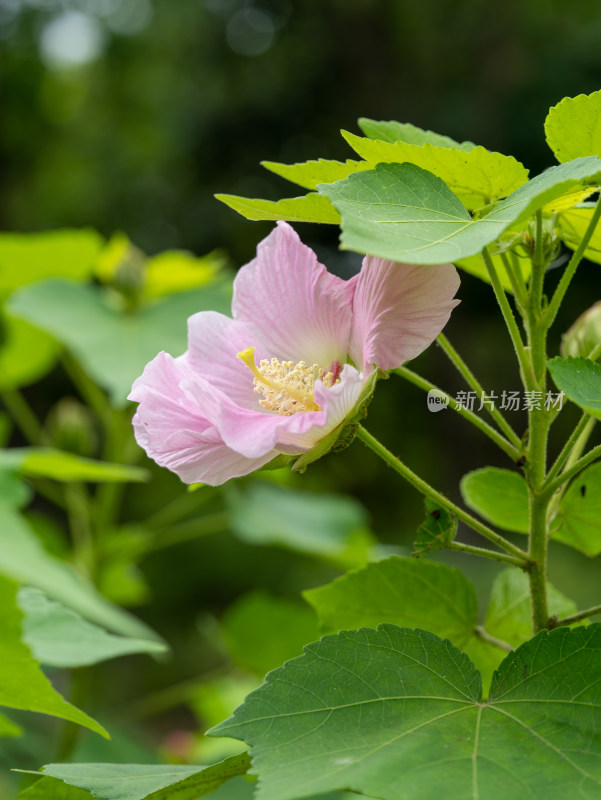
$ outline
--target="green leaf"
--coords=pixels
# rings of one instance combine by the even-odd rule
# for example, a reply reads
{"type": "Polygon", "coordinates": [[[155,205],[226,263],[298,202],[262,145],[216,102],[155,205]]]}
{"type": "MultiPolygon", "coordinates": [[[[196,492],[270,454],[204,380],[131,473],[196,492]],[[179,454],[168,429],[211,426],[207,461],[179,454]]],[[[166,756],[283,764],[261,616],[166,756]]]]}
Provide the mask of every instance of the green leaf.
{"type": "Polygon", "coordinates": [[[84,581],[68,564],[53,557],[46,552],[23,517],[8,507],[0,504],[0,573],[19,582],[38,588],[51,598],[78,612],[88,619],[114,632],[130,637],[157,640],[157,635],[139,620],[108,602],[89,584],[84,581]]]}
{"type": "MultiPolygon", "coordinates": [[[[557,220],[557,231],[560,238],[570,249],[576,250],[585,234],[594,212],[594,204],[583,207],[572,208],[559,214],[557,220]]],[[[584,257],[596,263],[601,263],[601,226],[598,225],[593,233],[585,252],[584,257]]]]}
{"type": "MultiPolygon", "coordinates": [[[[320,159],[289,165],[276,162],[265,161],[261,163],[266,169],[306,189],[316,190],[319,183],[331,183],[345,178],[355,172],[371,169],[372,167],[368,162],[349,160],[342,162],[332,160],[320,159]]],[[[218,198],[223,200],[223,195],[218,198]]]]}
{"type": "Polygon", "coordinates": [[[452,262],[477,254],[518,221],[526,219],[539,208],[574,187],[587,184],[596,184],[601,176],[601,159],[590,157],[554,167],[530,180],[493,208],[488,214],[473,220],[460,201],[441,179],[413,164],[380,164],[372,171],[358,173],[336,183],[320,185],[319,192],[327,196],[342,216],[341,248],[408,263],[433,264],[452,262]]]}
{"type": "Polygon", "coordinates": [[[54,339],[22,320],[12,318],[0,311],[0,390],[5,391],[28,385],[42,378],[53,367],[60,348],[54,339]]]}
{"type": "Polygon", "coordinates": [[[327,585],[304,592],[304,596],[317,612],[323,631],[327,633],[349,628],[375,627],[381,623],[393,623],[399,626],[422,627],[442,637],[447,637],[460,648],[470,639],[477,624],[477,600],[474,586],[459,570],[438,562],[393,556],[386,559],[372,563],[361,569],[350,572],[327,585]]]}
{"type": "Polygon", "coordinates": [[[8,294],[19,286],[40,281],[47,278],[59,276],[76,280],[86,280],[92,273],[95,260],[103,245],[103,240],[97,232],[91,229],[66,229],[49,232],[21,234],[17,233],[0,233],[0,296],[8,294]]]}
{"type": "Polygon", "coordinates": [[[46,777],[19,793],[19,800],[89,800],[93,796],[88,792],[73,786],[70,786],[57,779],[46,777]]]}
{"type": "Polygon", "coordinates": [[[22,728],[3,714],[0,714],[0,738],[11,738],[21,736],[23,732],[22,728]]]}
{"type": "MultiPolygon", "coordinates": [[[[532,635],[532,618],[529,579],[523,571],[513,568],[503,570],[496,576],[492,586],[491,596],[483,627],[486,632],[513,647],[517,647],[529,640],[532,635]]],[[[507,654],[502,650],[475,636],[467,645],[464,650],[481,671],[484,686],[490,686],[492,675],[507,654]]],[[[576,604],[548,583],[547,592],[550,615],[560,618],[575,613],[577,609],[576,604]]]]}
{"type": "Polygon", "coordinates": [[[368,521],[366,512],[361,504],[347,496],[326,493],[320,494],[289,489],[266,483],[255,482],[242,494],[232,486],[226,496],[230,517],[231,530],[241,539],[255,545],[277,544],[297,551],[354,563],[365,561],[372,539],[367,527],[368,521]]]}
{"type": "Polygon", "coordinates": [[[582,356],[578,357],[569,356],[565,358],[556,357],[548,361],[549,370],[557,388],[565,394],[567,398],[573,402],[586,412],[601,420],[601,365],[594,362],[582,356]]]}
{"type": "Polygon", "coordinates": [[[8,508],[15,509],[21,508],[29,502],[33,494],[32,489],[19,478],[12,466],[2,466],[1,457],[5,452],[0,450],[0,505],[8,508]]]}
{"type": "Polygon", "coordinates": [[[601,90],[588,95],[581,94],[573,98],[568,97],[564,98],[555,106],[550,109],[545,122],[545,130],[547,142],[559,162],[567,162],[580,157],[592,155],[601,156],[601,90]]]}
{"type": "Polygon", "coordinates": [[[437,797],[529,800],[543,796],[546,800],[564,800],[577,790],[581,798],[597,799],[601,791],[601,742],[598,734],[601,724],[601,626],[543,631],[507,657],[494,677],[489,702],[482,702],[480,677],[470,660],[451,644],[429,633],[382,625],[376,630],[346,631],[305,647],[305,654],[271,673],[264,685],[250,695],[233,716],[212,730],[211,735],[240,737],[252,746],[253,772],[260,775],[257,800],[289,800],[343,788],[388,800],[429,800],[437,797]]]}
{"type": "Polygon", "coordinates": [[[103,292],[97,287],[53,279],[20,290],[13,295],[9,304],[11,312],[50,333],[74,354],[92,379],[108,390],[115,406],[124,406],[133,381],[141,374],[146,364],[162,350],[179,355],[187,349],[187,318],[198,311],[212,309],[224,312],[229,311],[229,287],[223,284],[171,295],[138,311],[127,314],[112,307],[105,301],[103,292]]]}
{"type": "Polygon", "coordinates": [[[424,130],[409,123],[401,123],[394,121],[377,121],[366,118],[359,118],[358,125],[366,136],[370,138],[393,143],[398,141],[416,145],[430,144],[442,147],[456,148],[466,151],[474,150],[475,144],[468,141],[460,143],[447,136],[438,134],[428,130],[424,130]]]}
{"type": "Polygon", "coordinates": [[[586,469],[574,479],[561,499],[556,520],[552,533],[553,539],[563,542],[591,557],[601,554],[601,463],[595,463],[586,469]]]}
{"type": "MultiPolygon", "coordinates": [[[[528,576],[522,570],[509,568],[502,571],[497,575],[493,584],[490,602],[486,615],[484,626],[488,632],[513,646],[517,647],[530,639],[532,635],[532,619],[528,576]]],[[[547,584],[549,609],[550,614],[562,617],[574,614],[577,610],[576,604],[556,589],[551,584],[547,584]]]]}
{"type": "Polygon", "coordinates": [[[143,481],[148,479],[149,473],[143,468],[94,460],[51,448],[31,448],[13,448],[0,451],[0,468],[12,468],[27,477],[46,477],[61,481],[113,482],[128,481],[143,481]]]}
{"type": "Polygon", "coordinates": [[[529,510],[527,486],[523,477],[517,472],[498,468],[487,467],[467,473],[462,479],[460,485],[461,494],[466,505],[489,522],[505,530],[523,533],[529,533],[529,510]]]}
{"type": "Polygon", "coordinates": [[[326,197],[314,193],[310,193],[304,196],[283,199],[278,201],[248,198],[224,194],[216,194],[216,198],[249,220],[287,220],[293,222],[310,222],[334,224],[339,224],[340,216],[326,197]]]}
{"type": "Polygon", "coordinates": [[[414,555],[421,555],[434,550],[446,548],[454,540],[457,529],[457,520],[434,501],[429,498],[424,498],[425,511],[427,515],[426,520],[418,527],[417,538],[414,544],[415,550],[414,555]]]}
{"type": "Polygon", "coordinates": [[[319,633],[315,614],[305,605],[281,598],[275,598],[260,591],[240,598],[233,606],[228,609],[221,622],[221,628],[229,651],[235,663],[261,677],[280,664],[302,652],[303,645],[316,639],[319,633]]]}
{"type": "Polygon", "coordinates": [[[454,193],[460,196],[466,206],[470,208],[478,208],[498,198],[507,196],[528,180],[528,171],[522,164],[512,157],[489,151],[479,146],[473,148],[468,151],[446,146],[441,147],[430,144],[417,145],[399,141],[392,143],[365,138],[343,131],[343,136],[352,148],[363,158],[373,166],[379,163],[411,163],[440,177],[454,193]]]}
{"type": "Polygon", "coordinates": [[[5,578],[0,578],[0,705],[15,709],[31,711],[47,714],[80,724],[104,736],[109,736],[103,727],[90,717],[63,699],[54,689],[39,667],[38,663],[33,659],[28,648],[21,640],[21,628],[22,614],[17,605],[17,584],[5,578]]]}
{"type": "Polygon", "coordinates": [[[117,657],[134,653],[162,653],[167,650],[167,646],[155,640],[146,640],[112,635],[100,627],[84,620],[79,614],[48,598],[39,590],[29,587],[22,587],[18,595],[18,604],[24,614],[22,639],[29,647],[34,657],[45,665],[59,667],[79,667],[97,663],[117,657]]]}
{"type": "Polygon", "coordinates": [[[250,758],[245,752],[210,766],[178,765],[96,764],[50,764],[43,767],[43,774],[57,778],[68,784],[90,792],[92,796],[101,800],[168,800],[172,798],[179,800],[196,800],[215,790],[229,779],[246,773],[250,765],[250,758]]]}

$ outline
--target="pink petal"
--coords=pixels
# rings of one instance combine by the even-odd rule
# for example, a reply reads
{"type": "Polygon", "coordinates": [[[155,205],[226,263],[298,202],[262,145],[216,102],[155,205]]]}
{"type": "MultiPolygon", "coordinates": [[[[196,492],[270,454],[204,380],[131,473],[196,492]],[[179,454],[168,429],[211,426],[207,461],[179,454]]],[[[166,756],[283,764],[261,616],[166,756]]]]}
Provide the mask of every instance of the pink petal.
{"type": "Polygon", "coordinates": [[[256,258],[239,271],[234,283],[233,314],[235,319],[251,324],[261,332],[261,342],[266,348],[270,357],[297,362],[301,360],[325,367],[337,359],[343,363],[346,359],[351,320],[352,297],[354,286],[331,274],[318,261],[313,251],[302,243],[293,228],[285,222],[279,222],[275,230],[258,245],[256,258]]]}
{"type": "Polygon", "coordinates": [[[452,310],[460,302],[453,299],[460,283],[456,268],[450,264],[431,266],[401,264],[369,256],[365,259],[358,279],[354,298],[352,331],[349,352],[353,361],[368,373],[376,363],[383,370],[394,368],[415,357],[430,345],[446,324],[452,310]]]}
{"type": "Polygon", "coordinates": [[[286,416],[264,411],[255,411],[240,407],[224,394],[210,390],[202,381],[186,385],[186,390],[190,392],[215,424],[224,442],[231,448],[248,458],[259,458],[275,449],[280,453],[299,454],[311,448],[341,422],[354,405],[361,389],[363,378],[352,366],[346,365],[341,375],[341,382],[327,390],[319,380],[315,385],[315,396],[322,409],[315,412],[301,412],[286,416]]]}
{"type": "Polygon", "coordinates": [[[133,420],[134,432],[138,443],[156,463],[173,471],[186,483],[203,482],[213,485],[218,485],[231,478],[247,474],[259,468],[279,454],[275,451],[265,453],[259,458],[249,459],[232,450],[225,445],[216,428],[195,402],[190,392],[186,390],[186,383],[196,380],[183,360],[174,358],[161,352],[154,360],[147,365],[142,376],[135,381],[129,399],[140,403],[133,420]]]}
{"type": "MultiPolygon", "coordinates": [[[[258,395],[253,391],[253,377],[247,366],[237,357],[238,353],[258,343],[259,333],[250,325],[230,318],[217,312],[205,311],[194,315],[188,319],[188,352],[182,357],[197,376],[201,376],[211,385],[224,392],[238,404],[247,408],[259,409],[258,395]]],[[[258,345],[254,360],[259,361],[267,356],[265,349],[258,345]]]]}

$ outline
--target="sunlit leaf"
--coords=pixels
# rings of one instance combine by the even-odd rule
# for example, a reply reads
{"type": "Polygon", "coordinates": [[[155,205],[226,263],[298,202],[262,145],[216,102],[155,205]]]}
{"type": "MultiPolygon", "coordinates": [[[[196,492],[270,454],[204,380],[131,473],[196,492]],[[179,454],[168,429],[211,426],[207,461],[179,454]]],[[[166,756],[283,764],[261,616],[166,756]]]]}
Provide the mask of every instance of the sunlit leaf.
{"type": "Polygon", "coordinates": [[[576,786],[581,797],[595,800],[601,791],[601,742],[598,734],[601,724],[601,625],[545,631],[507,656],[494,676],[489,700],[483,703],[480,676],[468,658],[448,642],[426,632],[384,625],[375,630],[345,631],[305,647],[305,654],[269,674],[264,685],[250,695],[233,716],[209,732],[213,735],[238,737],[252,746],[253,772],[260,775],[257,800],[291,800],[346,787],[385,800],[430,800],[437,797],[497,799],[541,797],[558,800],[571,796],[576,786]]]}
{"type": "MultiPolygon", "coordinates": [[[[594,212],[594,205],[589,205],[585,207],[572,208],[559,214],[557,220],[557,232],[562,241],[573,250],[577,249],[588,227],[594,212]]],[[[597,225],[584,253],[584,257],[596,263],[601,263],[601,226],[597,225]]]]}
{"type": "Polygon", "coordinates": [[[477,254],[506,230],[555,198],[580,185],[597,184],[601,176],[601,159],[590,157],[554,167],[529,181],[496,206],[486,215],[473,219],[459,200],[440,178],[412,164],[380,164],[372,171],[358,173],[336,183],[320,185],[319,191],[327,196],[342,215],[341,247],[401,262],[428,264],[451,262],[477,254]]]}
{"type": "Polygon", "coordinates": [[[344,162],[323,159],[319,159],[291,165],[267,161],[261,162],[264,167],[274,173],[294,183],[310,190],[316,190],[319,183],[330,183],[345,178],[354,172],[371,169],[372,165],[368,162],[364,161],[348,160],[344,162]]]}
{"type": "Polygon", "coordinates": [[[588,95],[581,94],[573,98],[569,97],[564,98],[555,106],[550,109],[545,122],[545,130],[547,141],[559,162],[567,162],[581,157],[590,155],[601,156],[601,90],[588,95]]]}
{"type": "Polygon", "coordinates": [[[528,533],[529,529],[529,510],[527,486],[523,477],[517,472],[498,468],[486,467],[468,473],[462,478],[460,486],[464,502],[489,522],[505,530],[528,533]]]}
{"type": "Polygon", "coordinates": [[[215,197],[246,218],[252,220],[287,220],[293,222],[310,222],[334,224],[340,224],[340,215],[325,196],[314,193],[310,193],[304,196],[283,199],[278,201],[248,198],[218,193],[215,197]]]}
{"type": "Polygon", "coordinates": [[[21,640],[22,613],[17,604],[17,585],[12,581],[0,577],[0,705],[15,709],[31,711],[47,714],[77,723],[104,736],[109,736],[104,728],[90,717],[66,701],[55,691],[26,646],[21,640]]]}
{"type": "Polygon", "coordinates": [[[0,297],[9,293],[20,286],[53,277],[63,277],[75,280],[85,280],[91,275],[95,260],[103,244],[103,240],[97,232],[91,229],[66,229],[41,233],[0,233],[0,297]]]}
{"type": "Polygon", "coordinates": [[[447,136],[435,133],[431,131],[422,129],[409,123],[402,123],[394,121],[378,121],[367,118],[359,118],[358,125],[368,138],[394,143],[399,141],[416,145],[430,144],[442,147],[456,148],[466,151],[474,149],[476,145],[468,140],[460,143],[447,136]]]}
{"type": "Polygon", "coordinates": [[[474,203],[469,203],[468,207],[477,207],[482,206],[494,199],[507,196],[528,180],[528,170],[513,157],[489,151],[480,146],[465,150],[452,147],[429,144],[417,145],[399,141],[392,143],[356,136],[343,130],[343,136],[354,150],[373,166],[379,163],[398,163],[409,162],[440,177],[455,194],[463,198],[478,195],[474,203]]]}

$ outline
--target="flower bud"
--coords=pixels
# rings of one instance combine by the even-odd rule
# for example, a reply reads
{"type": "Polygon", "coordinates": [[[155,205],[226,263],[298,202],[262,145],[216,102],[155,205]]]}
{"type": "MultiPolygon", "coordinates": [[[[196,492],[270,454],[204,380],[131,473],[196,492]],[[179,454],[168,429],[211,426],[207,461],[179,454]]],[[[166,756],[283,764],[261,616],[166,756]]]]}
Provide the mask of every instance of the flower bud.
{"type": "MultiPolygon", "coordinates": [[[[599,301],[581,315],[563,336],[560,351],[563,356],[588,356],[601,342],[601,301],[599,301]]],[[[601,355],[597,360],[601,360],[601,355]]]]}
{"type": "Polygon", "coordinates": [[[92,415],[87,407],[74,398],[70,397],[64,397],[50,410],[45,425],[48,436],[53,446],[61,450],[71,452],[81,456],[89,457],[94,455],[98,444],[98,439],[92,415]]]}

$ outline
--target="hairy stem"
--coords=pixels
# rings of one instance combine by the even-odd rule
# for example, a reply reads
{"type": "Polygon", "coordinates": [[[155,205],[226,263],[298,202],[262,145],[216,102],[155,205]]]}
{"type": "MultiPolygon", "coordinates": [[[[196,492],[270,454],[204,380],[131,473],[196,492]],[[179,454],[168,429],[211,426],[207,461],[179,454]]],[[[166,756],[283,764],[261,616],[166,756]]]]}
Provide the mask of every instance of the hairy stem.
{"type": "Polygon", "coordinates": [[[444,508],[474,530],[505,551],[517,557],[525,569],[528,565],[528,557],[526,553],[448,499],[418,476],[395,456],[363,427],[359,426],[356,436],[387,464],[412,485],[421,493],[435,500],[444,508]]]}
{"type": "MultiPolygon", "coordinates": [[[[481,397],[485,394],[483,388],[457,352],[452,346],[446,337],[441,333],[437,338],[438,343],[453,364],[471,388],[481,397]]],[[[517,449],[521,449],[522,444],[520,438],[511,427],[500,412],[495,408],[493,404],[485,404],[486,410],[507,438],[517,449]]]]}
{"type": "Polygon", "coordinates": [[[512,652],[514,648],[506,642],[495,637],[488,633],[483,626],[478,625],[474,630],[474,634],[483,641],[493,645],[506,652],[512,652]]]}
{"type": "Polygon", "coordinates": [[[544,491],[549,494],[553,494],[557,489],[571,480],[575,476],[581,472],[584,468],[597,459],[601,457],[601,445],[598,445],[577,461],[574,465],[567,469],[554,480],[544,485],[544,491]]]}
{"type": "MultiPolygon", "coordinates": [[[[519,459],[521,452],[491,426],[474,413],[459,403],[452,396],[447,395],[449,401],[448,406],[477,428],[489,438],[515,462],[519,459]]],[[[427,392],[434,390],[441,391],[436,385],[418,375],[414,372],[404,367],[399,367],[390,371],[427,392]]]]}
{"type": "Polygon", "coordinates": [[[594,606],[564,618],[553,622],[552,627],[557,627],[570,625],[593,616],[600,615],[601,613],[601,605],[594,606]]]}
{"type": "Polygon", "coordinates": [[[444,547],[447,549],[468,554],[487,558],[501,562],[507,563],[520,568],[524,568],[524,559],[520,558],[504,553],[465,544],[454,541],[444,547]]]}
{"type": "Polygon", "coordinates": [[[528,360],[521,334],[518,328],[516,320],[500,280],[492,259],[487,248],[484,248],[482,255],[497,301],[500,307],[519,363],[522,382],[527,389],[533,389],[533,382],[531,374],[531,366],[528,360]]]}

